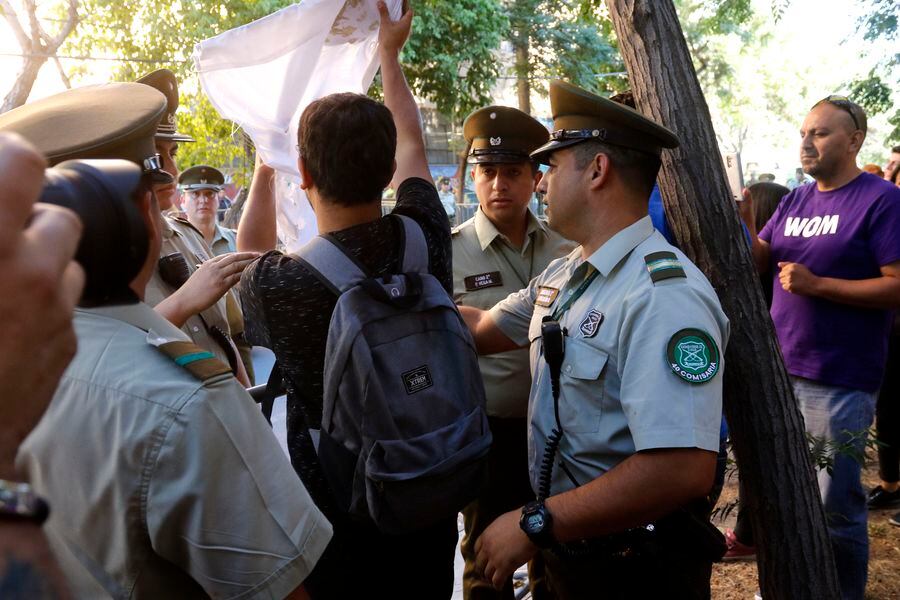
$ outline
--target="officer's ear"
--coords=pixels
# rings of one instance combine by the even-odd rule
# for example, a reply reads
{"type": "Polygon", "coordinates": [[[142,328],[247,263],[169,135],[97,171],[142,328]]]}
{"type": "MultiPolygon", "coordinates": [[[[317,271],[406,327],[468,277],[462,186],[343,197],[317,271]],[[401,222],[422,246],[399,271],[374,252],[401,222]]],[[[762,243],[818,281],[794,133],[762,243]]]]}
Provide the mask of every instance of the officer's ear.
{"type": "Polygon", "coordinates": [[[543,172],[539,169],[535,169],[534,178],[534,190],[537,191],[539,185],[543,177],[543,172]]]}
{"type": "Polygon", "coordinates": [[[587,166],[590,173],[589,189],[593,190],[597,190],[602,188],[610,182],[610,171],[611,163],[608,155],[604,153],[596,153],[591,163],[587,166]]]}

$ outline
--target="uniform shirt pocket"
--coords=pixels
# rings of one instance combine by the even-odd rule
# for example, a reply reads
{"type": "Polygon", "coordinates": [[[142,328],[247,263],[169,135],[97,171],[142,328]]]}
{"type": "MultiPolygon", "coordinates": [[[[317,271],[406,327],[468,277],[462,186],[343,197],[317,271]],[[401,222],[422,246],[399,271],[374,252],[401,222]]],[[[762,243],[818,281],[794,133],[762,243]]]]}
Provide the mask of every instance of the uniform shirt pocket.
{"type": "Polygon", "coordinates": [[[578,338],[567,338],[561,378],[560,416],[564,431],[576,433],[590,433],[599,431],[604,382],[603,372],[608,360],[608,354],[578,338]]]}

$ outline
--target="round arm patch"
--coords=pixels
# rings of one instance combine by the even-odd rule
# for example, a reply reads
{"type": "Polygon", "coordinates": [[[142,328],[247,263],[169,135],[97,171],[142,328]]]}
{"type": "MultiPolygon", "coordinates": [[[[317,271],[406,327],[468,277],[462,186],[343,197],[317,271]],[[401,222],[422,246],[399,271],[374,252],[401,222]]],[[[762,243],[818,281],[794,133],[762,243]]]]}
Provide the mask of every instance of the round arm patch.
{"type": "Polygon", "coordinates": [[[702,384],[712,379],[720,369],[720,354],[715,342],[709,334],[699,329],[687,328],[679,331],[672,335],[666,347],[667,360],[673,372],[685,381],[695,384],[702,384]]]}

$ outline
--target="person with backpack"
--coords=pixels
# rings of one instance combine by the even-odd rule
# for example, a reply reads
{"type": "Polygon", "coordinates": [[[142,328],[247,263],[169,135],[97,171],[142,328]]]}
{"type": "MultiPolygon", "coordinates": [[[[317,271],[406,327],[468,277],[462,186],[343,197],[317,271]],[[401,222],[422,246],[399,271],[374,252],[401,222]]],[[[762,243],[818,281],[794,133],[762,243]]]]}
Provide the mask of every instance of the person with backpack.
{"type": "Polygon", "coordinates": [[[315,212],[319,236],[295,254],[277,253],[275,212],[270,183],[271,169],[260,166],[238,230],[238,249],[268,251],[242,275],[242,297],[250,342],[273,349],[287,390],[287,437],[292,463],[316,503],[334,525],[333,541],[305,584],[313,598],[389,597],[394,598],[449,598],[452,593],[458,512],[477,492],[490,442],[481,381],[472,340],[449,295],[452,289],[450,226],[429,172],[418,110],[402,72],[398,55],[410,32],[412,12],[405,8],[400,19],[392,22],[382,1],[379,49],[385,105],[359,94],[333,94],[312,102],[300,116],[299,144],[302,185],[315,212]],[[393,214],[381,217],[381,194],[393,178],[397,201],[393,214]]]}

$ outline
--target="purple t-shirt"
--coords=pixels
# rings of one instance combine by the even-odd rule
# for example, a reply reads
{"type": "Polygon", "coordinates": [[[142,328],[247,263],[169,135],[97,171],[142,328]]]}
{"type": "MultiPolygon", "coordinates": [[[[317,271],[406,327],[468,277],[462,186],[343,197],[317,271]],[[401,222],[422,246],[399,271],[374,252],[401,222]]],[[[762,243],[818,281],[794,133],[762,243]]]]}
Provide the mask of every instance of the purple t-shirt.
{"type": "Polygon", "coordinates": [[[875,392],[880,387],[883,376],[892,311],[861,308],[816,297],[796,295],[784,291],[779,282],[777,262],[799,262],[819,276],[856,280],[880,277],[880,267],[900,259],[900,189],[884,180],[865,172],[841,188],[826,192],[819,191],[815,183],[799,186],[785,197],[758,236],[770,244],[774,289],[771,314],[787,369],[790,374],[830,385],[875,392]]]}

